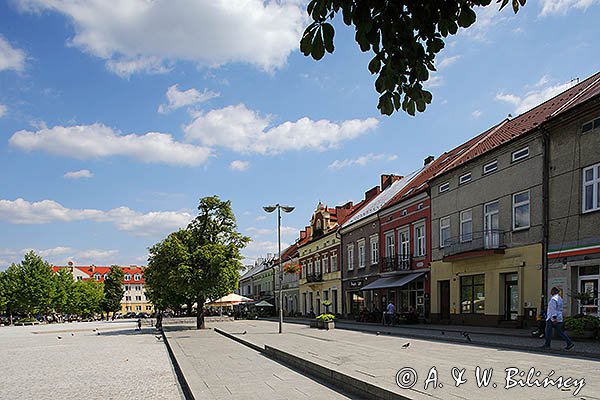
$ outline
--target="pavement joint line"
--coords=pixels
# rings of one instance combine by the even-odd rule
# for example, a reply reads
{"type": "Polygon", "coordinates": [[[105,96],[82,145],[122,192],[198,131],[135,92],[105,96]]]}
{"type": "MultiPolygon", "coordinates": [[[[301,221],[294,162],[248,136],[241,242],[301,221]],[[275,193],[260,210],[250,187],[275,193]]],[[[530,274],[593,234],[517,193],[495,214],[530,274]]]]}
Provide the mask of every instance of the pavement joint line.
{"type": "Polygon", "coordinates": [[[176,358],[172,349],[169,343],[166,333],[162,330],[161,332],[164,343],[167,349],[168,354],[176,374],[177,380],[183,393],[185,400],[196,400],[187,381],[176,358]]]}

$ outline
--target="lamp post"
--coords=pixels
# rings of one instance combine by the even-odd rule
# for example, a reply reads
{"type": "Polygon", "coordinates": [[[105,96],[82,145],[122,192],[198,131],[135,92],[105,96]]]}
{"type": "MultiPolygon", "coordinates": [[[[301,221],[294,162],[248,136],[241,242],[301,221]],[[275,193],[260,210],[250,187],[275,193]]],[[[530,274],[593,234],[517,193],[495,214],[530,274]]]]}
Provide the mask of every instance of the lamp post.
{"type": "MultiPolygon", "coordinates": [[[[281,228],[281,209],[286,213],[291,213],[294,209],[294,207],[287,206],[281,205],[279,203],[274,206],[267,206],[263,207],[264,211],[268,213],[272,213],[273,211],[277,210],[277,223],[278,245],[278,260],[280,285],[279,292],[279,334],[283,333],[282,332],[283,316],[283,306],[282,285],[283,277],[282,273],[281,260],[281,236],[280,232],[281,228]]],[[[275,286],[274,289],[273,293],[275,293],[275,286]]]]}

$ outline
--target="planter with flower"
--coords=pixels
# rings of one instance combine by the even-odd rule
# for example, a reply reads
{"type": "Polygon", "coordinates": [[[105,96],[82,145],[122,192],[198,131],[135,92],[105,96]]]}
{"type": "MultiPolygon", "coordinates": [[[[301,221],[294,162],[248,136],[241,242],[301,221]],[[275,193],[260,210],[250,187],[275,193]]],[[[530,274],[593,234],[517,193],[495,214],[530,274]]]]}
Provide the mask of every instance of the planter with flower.
{"type": "Polygon", "coordinates": [[[589,315],[583,315],[579,315],[571,316],[564,318],[564,328],[567,332],[570,337],[579,338],[592,338],[596,336],[600,327],[600,319],[597,317],[589,315]]]}
{"type": "Polygon", "coordinates": [[[333,314],[325,313],[316,317],[317,323],[317,327],[320,329],[327,329],[327,330],[336,328],[335,327],[335,322],[334,324],[335,317],[333,314]]]}
{"type": "Polygon", "coordinates": [[[289,262],[291,263],[284,264],[283,267],[284,272],[290,274],[299,274],[301,269],[300,265],[297,263],[289,262]]]}

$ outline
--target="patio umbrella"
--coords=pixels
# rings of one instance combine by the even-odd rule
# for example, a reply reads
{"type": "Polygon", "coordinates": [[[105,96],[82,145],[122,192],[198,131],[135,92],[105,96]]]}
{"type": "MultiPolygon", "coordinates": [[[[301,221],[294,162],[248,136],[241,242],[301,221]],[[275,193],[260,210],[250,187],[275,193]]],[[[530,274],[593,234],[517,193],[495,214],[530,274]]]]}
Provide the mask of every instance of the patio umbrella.
{"type": "Polygon", "coordinates": [[[259,303],[254,304],[254,306],[259,307],[273,307],[275,306],[271,304],[263,300],[264,301],[257,302],[259,303]]]}
{"type": "Polygon", "coordinates": [[[234,293],[231,293],[221,298],[211,302],[206,305],[211,306],[228,306],[237,304],[250,302],[254,300],[234,293]]]}

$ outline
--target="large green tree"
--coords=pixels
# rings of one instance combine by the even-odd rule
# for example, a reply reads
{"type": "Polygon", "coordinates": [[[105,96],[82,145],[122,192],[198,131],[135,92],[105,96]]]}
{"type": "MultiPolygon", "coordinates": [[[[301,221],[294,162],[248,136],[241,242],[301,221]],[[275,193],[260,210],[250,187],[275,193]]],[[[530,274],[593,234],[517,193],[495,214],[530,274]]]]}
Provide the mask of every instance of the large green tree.
{"type": "Polygon", "coordinates": [[[85,317],[90,317],[97,313],[101,312],[104,298],[103,284],[101,282],[97,282],[93,280],[85,280],[85,281],[74,282],[72,298],[69,304],[70,313],[79,315],[85,317]]]}
{"type": "Polygon", "coordinates": [[[153,302],[160,308],[172,307],[177,308],[192,299],[196,302],[198,310],[196,324],[198,329],[204,328],[204,320],[203,305],[207,299],[214,299],[227,294],[237,288],[240,268],[242,268],[240,250],[251,240],[238,232],[235,217],[231,208],[231,201],[221,201],[217,195],[201,198],[198,208],[199,214],[185,229],[170,234],[166,239],[149,249],[150,253],[149,261],[145,276],[149,294],[153,302]]]}
{"type": "Polygon", "coordinates": [[[25,254],[24,259],[20,264],[15,265],[17,277],[17,283],[16,298],[18,311],[29,316],[39,313],[45,314],[52,310],[52,301],[54,294],[54,278],[51,266],[38,255],[35,252],[31,251],[25,254]]]}
{"type": "Polygon", "coordinates": [[[123,270],[118,265],[112,265],[104,281],[104,293],[103,308],[106,313],[108,319],[109,312],[113,312],[113,314],[121,309],[121,302],[124,292],[123,284],[124,274],[123,270]]]}
{"type": "MultiPolygon", "coordinates": [[[[401,109],[411,115],[415,115],[415,111],[423,112],[433,99],[431,93],[423,88],[423,83],[429,79],[430,71],[435,71],[434,61],[436,56],[445,46],[444,38],[456,34],[459,28],[467,28],[476,21],[475,6],[489,6],[493,0],[399,0],[395,1],[383,0],[311,0],[306,9],[313,22],[306,28],[300,43],[300,48],[304,55],[319,60],[327,53],[334,53],[334,28],[330,22],[338,13],[342,14],[344,24],[354,27],[356,41],[363,52],[371,51],[374,55],[368,65],[369,72],[378,76],[375,82],[375,89],[380,94],[378,108],[382,114],[389,115],[401,109]]],[[[510,2],[515,13],[525,4],[527,0],[496,0],[502,10],[510,2]]]]}
{"type": "Polygon", "coordinates": [[[0,310],[4,312],[8,315],[10,325],[12,325],[14,313],[18,311],[19,289],[19,269],[17,264],[12,264],[7,270],[0,273],[0,284],[4,299],[3,301],[4,305],[0,310]]]}
{"type": "Polygon", "coordinates": [[[53,283],[54,287],[52,301],[52,307],[55,312],[62,314],[68,312],[70,302],[73,296],[73,288],[74,284],[72,272],[67,268],[61,268],[53,275],[53,283]]]}

